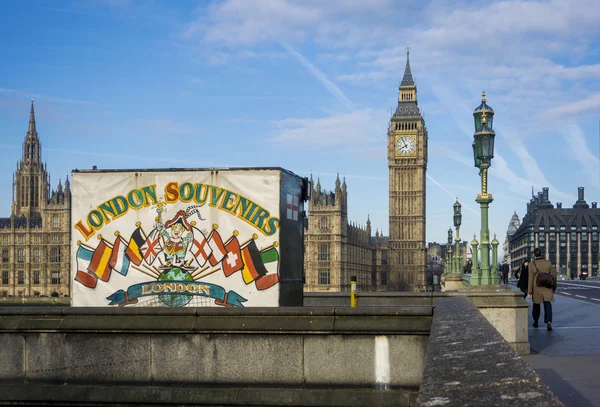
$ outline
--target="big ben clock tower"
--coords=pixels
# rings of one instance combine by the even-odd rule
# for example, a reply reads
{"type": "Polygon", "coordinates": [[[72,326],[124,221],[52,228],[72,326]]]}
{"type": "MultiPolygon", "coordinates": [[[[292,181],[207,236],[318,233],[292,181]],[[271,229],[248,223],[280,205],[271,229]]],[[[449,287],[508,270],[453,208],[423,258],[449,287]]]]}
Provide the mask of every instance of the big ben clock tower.
{"type": "Polygon", "coordinates": [[[427,131],[424,120],[417,103],[417,89],[411,73],[408,47],[405,71],[399,89],[398,106],[390,121],[388,133],[389,199],[389,280],[388,287],[390,291],[420,291],[425,288],[426,264],[425,237],[427,145],[427,131]]]}

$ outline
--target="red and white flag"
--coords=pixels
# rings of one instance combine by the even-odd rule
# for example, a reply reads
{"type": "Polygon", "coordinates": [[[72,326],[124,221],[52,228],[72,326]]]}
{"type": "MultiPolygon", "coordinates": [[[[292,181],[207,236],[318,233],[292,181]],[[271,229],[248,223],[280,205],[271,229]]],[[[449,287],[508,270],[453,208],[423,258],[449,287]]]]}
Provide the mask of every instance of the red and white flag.
{"type": "Polygon", "coordinates": [[[232,236],[232,237],[225,245],[226,253],[225,257],[222,262],[223,270],[226,277],[228,277],[232,274],[242,269],[244,264],[242,260],[240,245],[238,240],[236,236],[232,236]]]}
{"type": "Polygon", "coordinates": [[[226,252],[223,241],[220,235],[216,229],[213,229],[207,240],[208,243],[212,251],[208,259],[211,265],[211,266],[215,266],[221,262],[225,256],[226,252]]]}
{"type": "Polygon", "coordinates": [[[153,229],[148,236],[145,242],[140,249],[145,261],[151,265],[155,260],[158,254],[162,249],[160,242],[160,233],[155,229],[153,229]]]}
{"type": "Polygon", "coordinates": [[[207,241],[203,233],[198,229],[194,227],[193,230],[193,239],[191,249],[191,253],[196,259],[198,263],[201,267],[205,264],[212,252],[212,250],[207,241]]]}
{"type": "Polygon", "coordinates": [[[293,220],[296,221],[298,220],[299,210],[299,199],[296,195],[287,194],[287,219],[293,220]]]}

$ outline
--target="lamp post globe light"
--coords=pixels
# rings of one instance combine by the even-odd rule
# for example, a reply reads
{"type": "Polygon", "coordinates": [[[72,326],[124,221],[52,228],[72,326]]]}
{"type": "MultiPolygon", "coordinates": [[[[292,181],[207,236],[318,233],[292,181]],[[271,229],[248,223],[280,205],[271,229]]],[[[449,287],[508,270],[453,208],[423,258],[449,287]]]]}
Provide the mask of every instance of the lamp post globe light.
{"type": "Polygon", "coordinates": [[[492,108],[487,105],[485,92],[483,92],[481,104],[475,110],[473,114],[475,125],[474,142],[472,143],[474,159],[474,165],[479,169],[479,173],[481,180],[481,193],[477,195],[476,202],[480,204],[481,212],[480,251],[480,266],[478,269],[474,263],[474,271],[471,278],[470,285],[484,285],[499,284],[499,277],[495,270],[496,264],[490,265],[490,235],[488,225],[488,213],[489,205],[493,200],[492,195],[487,193],[487,173],[494,155],[494,145],[495,133],[493,129],[493,122],[494,112],[492,108]]]}
{"type": "Polygon", "coordinates": [[[463,206],[459,203],[458,198],[453,206],[454,212],[454,225],[456,229],[455,248],[455,262],[454,273],[462,275],[462,258],[460,244],[461,241],[459,232],[462,220],[461,207],[463,206]]]}

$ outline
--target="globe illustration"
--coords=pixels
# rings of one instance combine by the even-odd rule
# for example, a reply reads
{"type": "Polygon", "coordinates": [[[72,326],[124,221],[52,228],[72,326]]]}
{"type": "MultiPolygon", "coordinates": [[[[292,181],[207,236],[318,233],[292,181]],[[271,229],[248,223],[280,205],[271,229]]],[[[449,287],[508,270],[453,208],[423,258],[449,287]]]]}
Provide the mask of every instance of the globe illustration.
{"type": "MultiPolygon", "coordinates": [[[[192,282],[193,280],[192,276],[186,271],[179,268],[170,268],[162,273],[158,279],[161,282],[192,282]]],[[[173,293],[174,294],[160,294],[158,297],[164,304],[170,307],[182,307],[186,305],[191,301],[192,297],[191,295],[185,295],[173,293]]]]}

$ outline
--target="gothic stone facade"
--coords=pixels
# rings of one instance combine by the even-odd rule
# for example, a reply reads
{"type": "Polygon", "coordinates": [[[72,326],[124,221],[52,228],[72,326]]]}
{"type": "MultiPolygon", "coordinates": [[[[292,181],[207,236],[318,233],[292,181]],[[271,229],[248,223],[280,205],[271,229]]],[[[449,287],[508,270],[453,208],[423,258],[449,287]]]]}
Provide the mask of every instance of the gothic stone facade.
{"type": "Polygon", "coordinates": [[[70,280],[69,276],[70,266],[70,220],[71,196],[69,180],[66,179],[64,189],[60,181],[56,191],[50,191],[50,179],[45,165],[42,161],[41,146],[36,129],[33,101],[30,113],[29,127],[23,144],[22,159],[18,161],[13,180],[11,217],[7,218],[0,218],[0,278],[0,295],[5,297],[10,296],[32,297],[39,296],[68,296],[70,280]]]}
{"type": "Polygon", "coordinates": [[[408,51],[404,75],[399,88],[398,106],[390,121],[388,132],[389,198],[389,237],[380,236],[377,231],[373,237],[369,219],[365,227],[348,222],[347,207],[347,187],[345,181],[342,186],[338,177],[334,191],[325,192],[318,181],[308,207],[308,218],[305,230],[305,291],[344,291],[349,289],[351,276],[357,276],[358,290],[383,291],[421,291],[426,289],[427,258],[425,236],[426,169],[427,165],[427,131],[423,117],[418,107],[416,86],[411,73],[408,51]]]}
{"type": "Polygon", "coordinates": [[[305,291],[336,292],[349,290],[351,277],[357,277],[357,290],[364,291],[386,290],[388,273],[387,256],[387,238],[380,236],[378,232],[372,236],[370,219],[367,219],[366,227],[348,222],[347,187],[345,180],[341,185],[338,175],[334,191],[327,192],[321,188],[320,180],[315,187],[311,176],[311,198],[308,203],[308,216],[305,228],[305,291]]]}
{"type": "Polygon", "coordinates": [[[388,131],[389,200],[389,260],[390,266],[389,287],[390,291],[421,291],[425,289],[425,281],[427,260],[425,236],[426,228],[425,218],[426,210],[426,185],[427,147],[428,135],[424,120],[418,106],[417,89],[412,77],[408,52],[405,72],[399,88],[398,106],[391,119],[388,131]]]}

